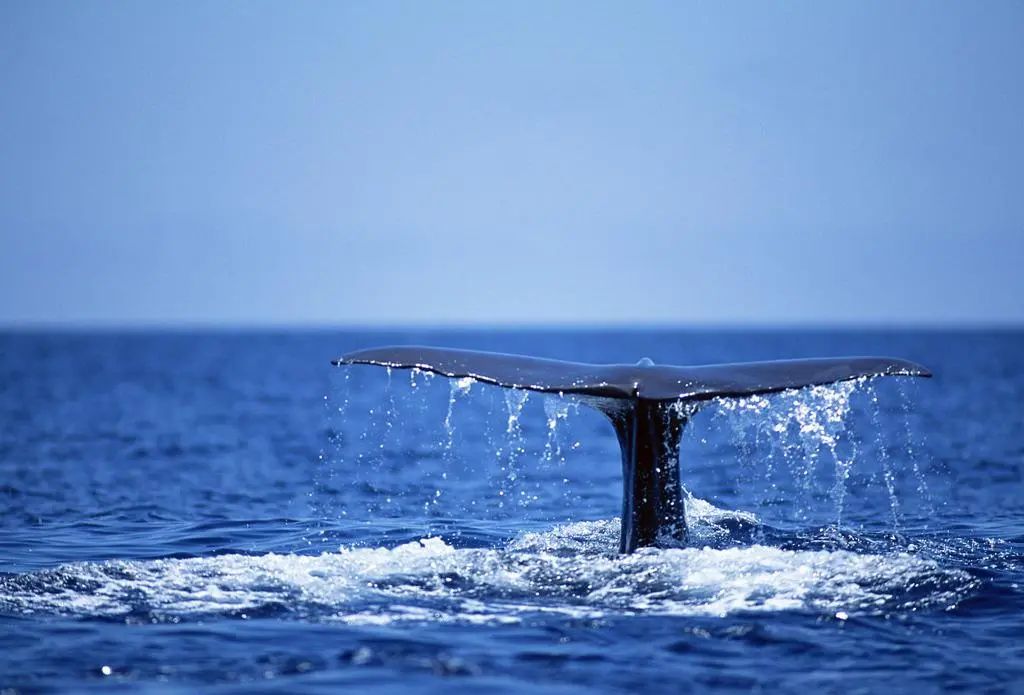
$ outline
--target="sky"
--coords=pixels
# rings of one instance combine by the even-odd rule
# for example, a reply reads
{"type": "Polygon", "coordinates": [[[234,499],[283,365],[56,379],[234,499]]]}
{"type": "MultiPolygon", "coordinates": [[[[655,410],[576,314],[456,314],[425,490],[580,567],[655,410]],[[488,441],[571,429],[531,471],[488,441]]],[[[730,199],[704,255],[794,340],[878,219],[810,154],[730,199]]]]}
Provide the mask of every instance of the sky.
{"type": "Polygon", "coordinates": [[[369,2],[0,2],[0,324],[150,325],[641,324],[1024,324],[1024,3],[1016,2],[369,2]]]}

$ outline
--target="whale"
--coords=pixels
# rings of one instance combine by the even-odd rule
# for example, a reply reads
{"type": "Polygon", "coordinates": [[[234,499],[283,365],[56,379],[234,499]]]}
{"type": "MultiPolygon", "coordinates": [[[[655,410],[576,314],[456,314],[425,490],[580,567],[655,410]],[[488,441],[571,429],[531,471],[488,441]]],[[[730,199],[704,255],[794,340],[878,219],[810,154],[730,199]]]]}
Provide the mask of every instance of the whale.
{"type": "Polygon", "coordinates": [[[619,552],[628,554],[645,547],[677,547],[687,542],[687,526],[680,478],[679,447],[683,429],[701,407],[713,399],[745,397],[859,379],[890,376],[932,377],[930,370],[909,360],[887,357],[832,357],[688,366],[660,365],[645,357],[633,364],[592,364],[501,353],[427,346],[405,345],[376,347],[351,352],[331,361],[335,365],[369,365],[398,369],[416,369],[455,379],[469,378],[499,387],[570,396],[606,415],[614,429],[621,449],[623,490],[619,552]]]}

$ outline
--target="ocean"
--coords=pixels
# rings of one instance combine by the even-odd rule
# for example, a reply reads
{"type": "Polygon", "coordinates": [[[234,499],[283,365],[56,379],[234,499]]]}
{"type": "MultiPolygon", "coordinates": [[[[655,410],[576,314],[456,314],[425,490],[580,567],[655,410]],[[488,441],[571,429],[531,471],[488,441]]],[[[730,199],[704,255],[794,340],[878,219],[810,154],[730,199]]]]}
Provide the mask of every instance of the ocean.
{"type": "Polygon", "coordinates": [[[860,330],[524,330],[32,331],[0,333],[0,692],[257,692],[373,691],[614,692],[1024,692],[1024,331],[906,330],[860,330]],[[443,345],[593,362],[690,364],[841,355],[890,355],[920,362],[936,373],[933,379],[883,378],[706,404],[685,429],[679,458],[691,536],[685,546],[617,554],[622,488],[618,443],[605,416],[568,398],[515,391],[413,371],[331,366],[330,360],[356,348],[399,343],[443,345]]]}

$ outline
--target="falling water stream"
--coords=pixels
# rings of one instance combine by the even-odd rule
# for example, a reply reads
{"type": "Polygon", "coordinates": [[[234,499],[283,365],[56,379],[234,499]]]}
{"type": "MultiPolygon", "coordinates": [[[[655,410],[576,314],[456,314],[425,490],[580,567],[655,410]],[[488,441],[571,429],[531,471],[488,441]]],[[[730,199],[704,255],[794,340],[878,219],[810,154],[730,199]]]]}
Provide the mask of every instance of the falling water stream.
{"type": "MultiPolygon", "coordinates": [[[[757,508],[762,515],[783,497],[795,521],[820,518],[820,500],[826,496],[831,506],[830,526],[842,530],[851,503],[850,478],[861,467],[878,467],[880,472],[867,478],[884,486],[891,532],[899,533],[901,521],[901,495],[917,492],[921,504],[930,505],[929,491],[918,463],[908,421],[899,423],[896,429],[903,437],[908,467],[916,483],[916,491],[899,489],[896,462],[890,455],[892,426],[883,432],[878,393],[874,380],[860,379],[827,386],[817,386],[765,396],[716,399],[697,408],[685,405],[689,413],[711,414],[694,420],[685,431],[685,439],[700,441],[686,448],[680,471],[687,492],[700,495],[687,480],[689,467],[709,451],[734,458],[730,466],[744,471],[743,483],[758,500],[757,508]],[[861,427],[851,429],[851,412],[858,409],[861,427]]],[[[566,465],[568,454],[582,445],[570,422],[579,417],[579,400],[544,393],[531,400],[529,391],[480,385],[471,378],[437,379],[428,373],[411,369],[408,392],[401,392],[388,369],[382,404],[371,401],[364,430],[357,436],[364,450],[354,458],[358,466],[368,466],[372,478],[382,478],[389,446],[409,447],[409,434],[401,438],[395,431],[441,432],[437,457],[442,463],[438,479],[425,486],[430,496],[422,504],[437,508],[447,488],[460,483],[450,470],[462,457],[457,450],[460,424],[485,417],[485,438],[492,452],[493,466],[480,459],[469,464],[474,478],[487,481],[492,501],[473,500],[470,507],[491,506],[510,516],[536,503],[552,477],[557,477],[565,504],[573,499],[569,481],[582,473],[566,465]],[[431,393],[439,382],[447,396],[441,405],[431,393]],[[528,407],[536,400],[541,403],[541,414],[528,407]],[[544,484],[532,478],[544,474],[544,484]],[[474,393],[487,398],[473,400],[474,393]],[[542,416],[542,426],[534,424],[542,416]]],[[[330,479],[337,477],[344,461],[330,462],[330,479]]],[[[898,411],[904,420],[909,420],[908,400],[902,400],[898,411]]],[[[337,417],[345,417],[345,407],[339,407],[337,417]]],[[[610,427],[606,427],[602,436],[612,437],[610,427]]],[[[472,509],[453,510],[465,514],[472,509]]]]}

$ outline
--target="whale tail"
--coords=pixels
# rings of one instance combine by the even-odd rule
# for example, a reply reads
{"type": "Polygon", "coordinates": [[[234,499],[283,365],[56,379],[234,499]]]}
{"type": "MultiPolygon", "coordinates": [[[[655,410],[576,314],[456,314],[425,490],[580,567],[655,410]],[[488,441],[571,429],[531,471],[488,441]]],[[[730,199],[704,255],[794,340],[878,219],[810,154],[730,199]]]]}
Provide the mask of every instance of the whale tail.
{"type": "Polygon", "coordinates": [[[575,396],[609,416],[621,447],[624,485],[620,552],[629,553],[640,547],[683,543],[687,532],[679,475],[678,452],[683,428],[702,403],[714,398],[748,396],[870,377],[887,376],[931,377],[928,369],[907,360],[881,357],[843,357],[689,366],[656,365],[647,358],[633,365],[597,365],[487,352],[419,346],[391,346],[351,352],[331,362],[336,365],[366,364],[394,368],[419,369],[452,378],[469,378],[501,387],[575,396]]]}

